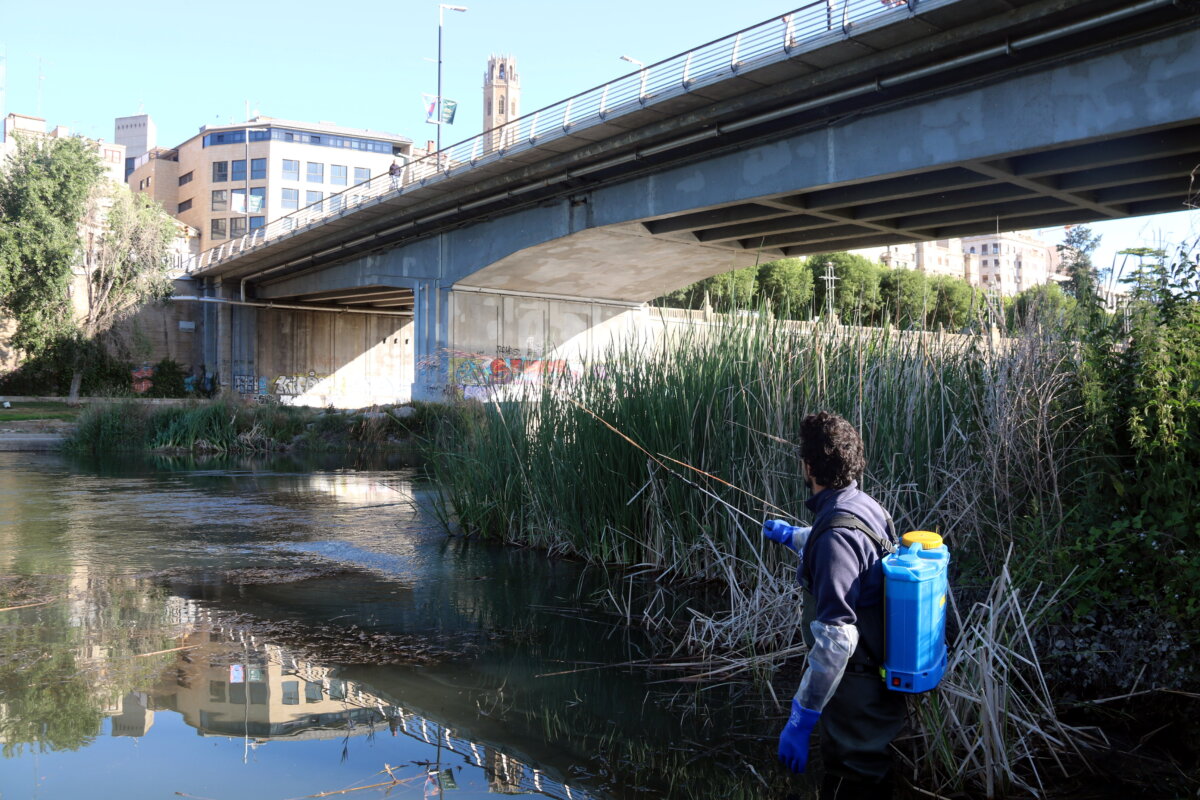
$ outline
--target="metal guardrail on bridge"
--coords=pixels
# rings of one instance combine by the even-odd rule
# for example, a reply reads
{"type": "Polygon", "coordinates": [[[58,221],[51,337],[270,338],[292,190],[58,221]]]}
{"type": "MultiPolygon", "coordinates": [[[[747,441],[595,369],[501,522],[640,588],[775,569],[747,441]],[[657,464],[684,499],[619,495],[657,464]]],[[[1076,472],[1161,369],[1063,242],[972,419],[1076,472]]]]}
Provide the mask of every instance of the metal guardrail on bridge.
{"type": "Polygon", "coordinates": [[[820,0],[639,70],[536,111],[405,165],[400,176],[380,175],[274,221],[243,236],[193,257],[186,272],[194,272],[216,265],[275,239],[335,218],[365,204],[425,186],[449,176],[534,148],[538,145],[736,75],[748,69],[762,67],[825,44],[830,36],[846,38],[852,25],[884,15],[909,13],[918,0],[820,0]]]}

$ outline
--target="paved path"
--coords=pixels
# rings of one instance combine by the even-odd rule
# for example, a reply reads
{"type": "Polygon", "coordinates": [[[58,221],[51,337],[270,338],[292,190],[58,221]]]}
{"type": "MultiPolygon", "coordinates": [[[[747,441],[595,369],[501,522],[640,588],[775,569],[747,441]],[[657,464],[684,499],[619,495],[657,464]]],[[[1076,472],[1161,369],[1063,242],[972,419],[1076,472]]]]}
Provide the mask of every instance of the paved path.
{"type": "Polygon", "coordinates": [[[48,433],[0,433],[0,452],[7,451],[51,451],[59,449],[62,445],[66,437],[62,434],[48,433]]]}

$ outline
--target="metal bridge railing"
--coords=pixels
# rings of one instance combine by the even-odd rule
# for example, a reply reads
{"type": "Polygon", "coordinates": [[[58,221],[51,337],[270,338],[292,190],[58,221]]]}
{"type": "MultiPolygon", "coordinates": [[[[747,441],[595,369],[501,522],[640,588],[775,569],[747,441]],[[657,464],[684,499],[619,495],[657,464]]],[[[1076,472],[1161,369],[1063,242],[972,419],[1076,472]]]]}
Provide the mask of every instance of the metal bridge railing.
{"type": "Polygon", "coordinates": [[[656,63],[516,119],[503,125],[406,164],[399,178],[384,173],[274,221],[193,258],[186,271],[193,273],[260,246],[268,241],[344,215],[361,206],[408,191],[531,148],[548,141],[719,81],[738,73],[780,61],[827,44],[832,38],[845,39],[853,25],[888,14],[899,15],[910,13],[918,0],[819,0],[772,19],[656,63]]]}

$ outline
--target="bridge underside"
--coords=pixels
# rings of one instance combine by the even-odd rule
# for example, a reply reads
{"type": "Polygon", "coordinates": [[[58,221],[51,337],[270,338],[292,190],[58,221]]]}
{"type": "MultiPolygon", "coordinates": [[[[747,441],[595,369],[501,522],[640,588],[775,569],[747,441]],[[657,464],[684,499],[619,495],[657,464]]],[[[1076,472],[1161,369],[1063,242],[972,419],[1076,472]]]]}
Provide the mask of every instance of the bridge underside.
{"type": "MultiPolygon", "coordinates": [[[[535,293],[553,285],[560,294],[644,301],[720,271],[784,257],[1141,216],[1187,209],[1200,188],[1194,177],[1200,164],[1200,124],[1191,123],[1094,141],[1076,142],[1003,157],[965,161],[905,174],[880,175],[872,179],[790,193],[780,193],[658,218],[587,230],[509,255],[462,280],[465,285],[535,293]]],[[[907,146],[902,135],[896,137],[895,148],[907,146]]]]}

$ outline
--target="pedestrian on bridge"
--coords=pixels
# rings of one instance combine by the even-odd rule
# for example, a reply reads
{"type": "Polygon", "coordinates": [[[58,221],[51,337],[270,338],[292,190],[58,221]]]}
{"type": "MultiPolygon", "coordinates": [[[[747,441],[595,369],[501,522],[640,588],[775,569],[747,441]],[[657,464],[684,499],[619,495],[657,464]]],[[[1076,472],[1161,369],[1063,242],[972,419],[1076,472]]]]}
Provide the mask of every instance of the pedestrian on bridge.
{"type": "Polygon", "coordinates": [[[400,189],[400,184],[403,166],[395,159],[388,169],[391,180],[392,190],[400,189]]]}
{"type": "Polygon", "coordinates": [[[806,668],[792,704],[791,716],[780,735],[778,757],[791,772],[804,773],[807,767],[811,734],[819,722],[824,773],[820,800],[885,799],[892,795],[892,767],[889,746],[906,721],[905,695],[887,690],[881,672],[884,653],[883,556],[896,550],[894,527],[890,516],[877,501],[858,488],[866,464],[861,436],[849,422],[834,413],[822,412],[805,416],[800,429],[800,455],[804,477],[812,496],[804,503],[813,515],[812,528],[794,527],[779,519],[764,523],[764,536],[798,551],[802,558],[797,577],[803,588],[802,634],[809,649],[806,668]]]}

